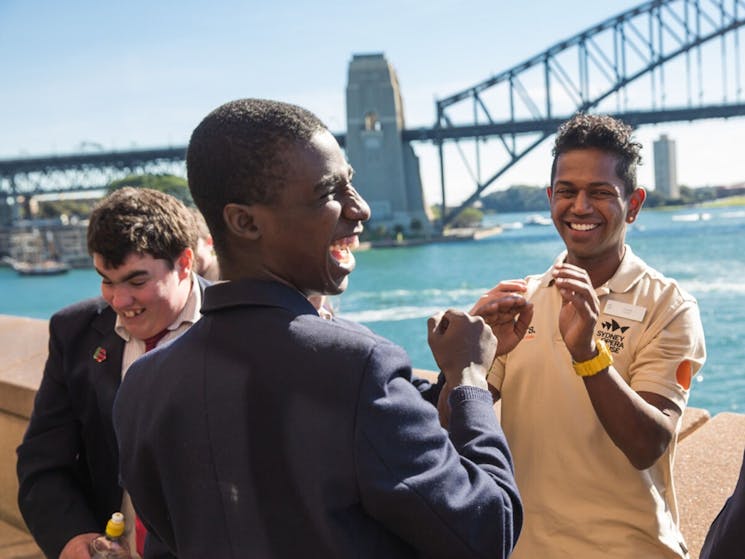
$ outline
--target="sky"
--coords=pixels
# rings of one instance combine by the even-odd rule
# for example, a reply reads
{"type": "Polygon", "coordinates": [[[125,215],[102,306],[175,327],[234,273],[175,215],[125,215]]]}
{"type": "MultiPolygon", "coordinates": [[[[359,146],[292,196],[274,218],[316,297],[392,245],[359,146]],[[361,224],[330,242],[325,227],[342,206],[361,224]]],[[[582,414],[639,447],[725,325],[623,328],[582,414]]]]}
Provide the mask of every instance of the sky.
{"type": "MultiPolygon", "coordinates": [[[[186,145],[192,130],[207,113],[228,100],[245,97],[265,97],[299,104],[316,113],[334,131],[344,132],[346,120],[345,93],[348,64],[355,53],[383,53],[397,72],[402,94],[407,128],[432,126],[436,118],[435,101],[478,83],[529,58],[591,26],[639,4],[635,1],[537,0],[522,2],[475,0],[383,0],[371,2],[289,0],[272,2],[171,0],[129,0],[125,2],[93,0],[0,0],[0,159],[91,151],[186,145]]],[[[649,126],[637,130],[647,162],[638,171],[641,184],[653,185],[652,141],[664,133],[677,141],[679,182],[692,186],[730,184],[745,181],[745,158],[742,150],[745,118],[649,126]]],[[[485,192],[517,184],[546,185],[550,162],[550,142],[545,142],[485,192]]],[[[431,203],[440,202],[439,172],[433,146],[414,144],[420,159],[425,198],[431,203]]],[[[448,202],[463,200],[472,190],[472,184],[448,184],[448,202]]]]}

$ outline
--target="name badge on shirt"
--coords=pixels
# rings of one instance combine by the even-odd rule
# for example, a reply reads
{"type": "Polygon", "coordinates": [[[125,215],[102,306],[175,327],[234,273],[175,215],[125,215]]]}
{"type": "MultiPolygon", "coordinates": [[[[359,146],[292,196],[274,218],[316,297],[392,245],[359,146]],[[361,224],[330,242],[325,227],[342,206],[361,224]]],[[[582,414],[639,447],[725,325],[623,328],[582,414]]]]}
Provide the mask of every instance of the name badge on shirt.
{"type": "Polygon", "coordinates": [[[645,316],[646,308],[639,306],[612,300],[607,300],[605,307],[604,312],[609,315],[615,316],[641,322],[645,316]]]}

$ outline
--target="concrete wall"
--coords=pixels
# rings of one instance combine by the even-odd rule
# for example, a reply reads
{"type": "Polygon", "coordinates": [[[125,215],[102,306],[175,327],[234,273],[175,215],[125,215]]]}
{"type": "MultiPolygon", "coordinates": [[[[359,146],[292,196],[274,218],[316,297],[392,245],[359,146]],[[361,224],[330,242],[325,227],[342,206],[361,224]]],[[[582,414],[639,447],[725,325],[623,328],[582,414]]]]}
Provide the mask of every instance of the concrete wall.
{"type": "Polygon", "coordinates": [[[29,559],[43,557],[28,533],[17,506],[16,449],[23,437],[33,406],[33,400],[41,378],[47,355],[48,331],[48,321],[0,315],[0,559],[29,559]]]}

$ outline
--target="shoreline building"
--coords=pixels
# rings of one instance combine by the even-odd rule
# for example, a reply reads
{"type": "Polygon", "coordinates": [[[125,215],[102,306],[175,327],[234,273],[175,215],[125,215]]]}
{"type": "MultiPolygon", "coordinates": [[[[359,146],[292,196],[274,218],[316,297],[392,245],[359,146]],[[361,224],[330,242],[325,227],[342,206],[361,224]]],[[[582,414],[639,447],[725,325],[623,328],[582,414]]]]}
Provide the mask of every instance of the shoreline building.
{"type": "Polygon", "coordinates": [[[677,199],[681,196],[677,179],[677,169],[676,144],[674,140],[669,138],[666,134],[662,134],[653,144],[654,162],[655,190],[669,199],[677,199]]]}
{"type": "Polygon", "coordinates": [[[354,184],[370,206],[372,216],[368,225],[369,230],[378,234],[404,233],[426,235],[432,234],[432,225],[424,199],[419,168],[419,161],[412,147],[401,138],[405,126],[402,98],[395,70],[382,54],[355,54],[349,66],[346,94],[347,117],[346,152],[349,161],[355,170],[354,184]]]}

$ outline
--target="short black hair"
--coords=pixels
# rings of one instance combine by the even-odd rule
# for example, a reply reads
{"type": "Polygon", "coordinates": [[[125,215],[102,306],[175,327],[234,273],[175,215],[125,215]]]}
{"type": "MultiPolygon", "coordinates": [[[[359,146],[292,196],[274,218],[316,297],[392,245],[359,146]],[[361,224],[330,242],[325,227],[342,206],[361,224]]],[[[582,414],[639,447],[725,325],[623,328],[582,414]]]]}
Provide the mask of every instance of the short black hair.
{"type": "Polygon", "coordinates": [[[172,270],[176,260],[186,248],[195,248],[197,240],[196,229],[193,216],[187,207],[175,197],[160,191],[144,188],[125,187],[116,190],[98,202],[90,216],[87,232],[87,246],[90,254],[98,253],[102,256],[107,267],[119,268],[130,254],[150,255],[157,259],[165,259],[172,270]]]}
{"type": "Polygon", "coordinates": [[[231,101],[219,107],[206,116],[193,132],[187,150],[187,175],[192,198],[207,222],[218,254],[224,251],[225,225],[223,221],[223,208],[230,203],[273,203],[285,179],[284,149],[294,144],[308,143],[317,132],[327,130],[326,125],[311,112],[299,106],[276,101],[250,98],[231,101]]]}
{"type": "Polygon", "coordinates": [[[558,159],[560,155],[569,151],[579,149],[596,149],[616,155],[618,159],[616,173],[623,182],[625,189],[625,196],[629,195],[637,188],[636,169],[641,162],[641,144],[635,141],[632,136],[633,129],[622,121],[607,115],[601,115],[577,113],[569,120],[565,122],[559,127],[552,152],[553,160],[551,171],[550,185],[553,185],[558,159]]]}

